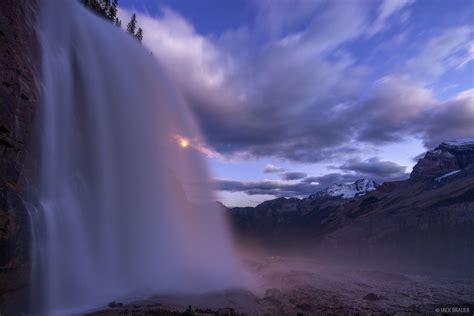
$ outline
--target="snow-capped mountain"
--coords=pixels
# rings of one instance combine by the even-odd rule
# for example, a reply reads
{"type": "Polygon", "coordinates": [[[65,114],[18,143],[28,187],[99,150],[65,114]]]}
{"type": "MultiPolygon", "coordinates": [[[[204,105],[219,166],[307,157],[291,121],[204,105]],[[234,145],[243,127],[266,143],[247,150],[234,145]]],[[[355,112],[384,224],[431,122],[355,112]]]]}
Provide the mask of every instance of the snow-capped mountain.
{"type": "Polygon", "coordinates": [[[427,152],[423,158],[418,161],[414,168],[410,178],[412,182],[421,181],[432,181],[439,182],[447,177],[459,174],[458,170],[462,170],[469,165],[474,164],[474,140],[473,136],[468,138],[463,138],[451,141],[444,142],[434,149],[427,152]]]}
{"type": "Polygon", "coordinates": [[[315,199],[323,197],[338,197],[348,199],[362,196],[368,193],[377,189],[380,185],[374,181],[369,179],[358,179],[354,183],[334,184],[324,190],[318,192],[310,196],[309,195],[309,199],[315,199]]]}

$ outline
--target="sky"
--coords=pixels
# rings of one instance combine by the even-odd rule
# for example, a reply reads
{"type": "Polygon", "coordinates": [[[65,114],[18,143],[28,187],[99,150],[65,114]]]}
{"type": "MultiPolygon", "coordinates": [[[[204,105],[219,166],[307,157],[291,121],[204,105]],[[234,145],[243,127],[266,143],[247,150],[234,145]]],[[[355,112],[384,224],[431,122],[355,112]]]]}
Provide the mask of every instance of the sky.
{"type": "Polygon", "coordinates": [[[277,197],[305,197],[334,183],[351,182],[360,178],[369,178],[379,182],[406,179],[420,155],[446,140],[474,136],[474,3],[469,0],[226,0],[119,0],[120,14],[125,24],[130,12],[137,12],[139,25],[144,29],[144,45],[156,57],[191,109],[205,141],[194,144],[191,135],[189,150],[199,150],[208,161],[215,184],[217,199],[229,206],[253,206],[263,201],[277,197]]]}

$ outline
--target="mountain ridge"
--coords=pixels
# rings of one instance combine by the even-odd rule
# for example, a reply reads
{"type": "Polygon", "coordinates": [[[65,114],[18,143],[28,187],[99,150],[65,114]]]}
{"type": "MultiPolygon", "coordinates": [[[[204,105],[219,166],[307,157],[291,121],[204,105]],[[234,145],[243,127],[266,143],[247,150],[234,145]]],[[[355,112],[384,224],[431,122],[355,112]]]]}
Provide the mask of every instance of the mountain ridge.
{"type": "Polygon", "coordinates": [[[384,183],[366,194],[347,199],[330,196],[321,196],[311,199],[278,199],[265,202],[254,208],[233,208],[229,211],[236,235],[259,242],[267,246],[294,248],[306,246],[310,249],[317,249],[325,254],[344,257],[349,256],[366,260],[392,259],[387,264],[398,262],[403,258],[407,262],[416,266],[433,266],[451,271],[463,271],[473,276],[474,256],[472,249],[474,249],[474,147],[470,142],[461,144],[444,142],[421,158],[413,169],[409,179],[384,183]],[[462,253],[465,258],[456,262],[451,258],[438,258],[442,252],[451,254],[462,253]]]}
{"type": "Polygon", "coordinates": [[[323,190],[321,190],[313,194],[308,197],[310,199],[315,199],[328,196],[331,197],[338,197],[346,199],[354,198],[362,196],[368,193],[377,189],[381,185],[370,179],[362,178],[357,180],[352,183],[341,183],[339,184],[335,183],[323,190]]]}

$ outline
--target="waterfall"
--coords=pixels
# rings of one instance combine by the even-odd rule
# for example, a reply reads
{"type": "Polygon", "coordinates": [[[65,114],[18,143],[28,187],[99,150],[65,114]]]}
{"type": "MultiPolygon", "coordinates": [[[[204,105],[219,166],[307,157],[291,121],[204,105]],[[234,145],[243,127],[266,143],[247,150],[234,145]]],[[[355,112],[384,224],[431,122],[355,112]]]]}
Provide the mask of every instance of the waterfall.
{"type": "Polygon", "coordinates": [[[241,286],[241,271],[222,213],[214,203],[209,185],[210,179],[201,156],[190,146],[184,148],[177,143],[177,137],[186,137],[192,141],[200,138],[190,113],[154,58],[139,42],[115,26],[89,12],[76,1],[45,0],[41,2],[38,33],[41,49],[41,102],[38,116],[40,156],[38,182],[34,245],[38,280],[36,307],[44,314],[63,314],[103,305],[121,298],[141,297],[162,292],[189,293],[212,291],[241,286]]]}

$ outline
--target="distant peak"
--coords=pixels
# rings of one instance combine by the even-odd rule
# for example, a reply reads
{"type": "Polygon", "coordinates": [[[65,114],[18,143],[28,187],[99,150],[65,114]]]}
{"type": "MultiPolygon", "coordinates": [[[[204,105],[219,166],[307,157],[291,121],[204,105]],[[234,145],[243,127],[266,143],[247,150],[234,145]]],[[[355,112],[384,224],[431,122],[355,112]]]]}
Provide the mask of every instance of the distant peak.
{"type": "Polygon", "coordinates": [[[358,197],[366,194],[377,189],[380,185],[374,181],[370,179],[363,178],[359,179],[352,183],[333,184],[324,190],[318,192],[310,196],[309,195],[309,199],[315,199],[323,197],[337,197],[346,199],[358,197]]]}
{"type": "Polygon", "coordinates": [[[434,180],[438,182],[441,179],[446,179],[447,175],[457,174],[455,171],[461,170],[474,163],[474,137],[466,137],[444,142],[434,149],[427,152],[425,156],[416,163],[410,177],[411,181],[426,181],[430,182],[434,180]]]}

